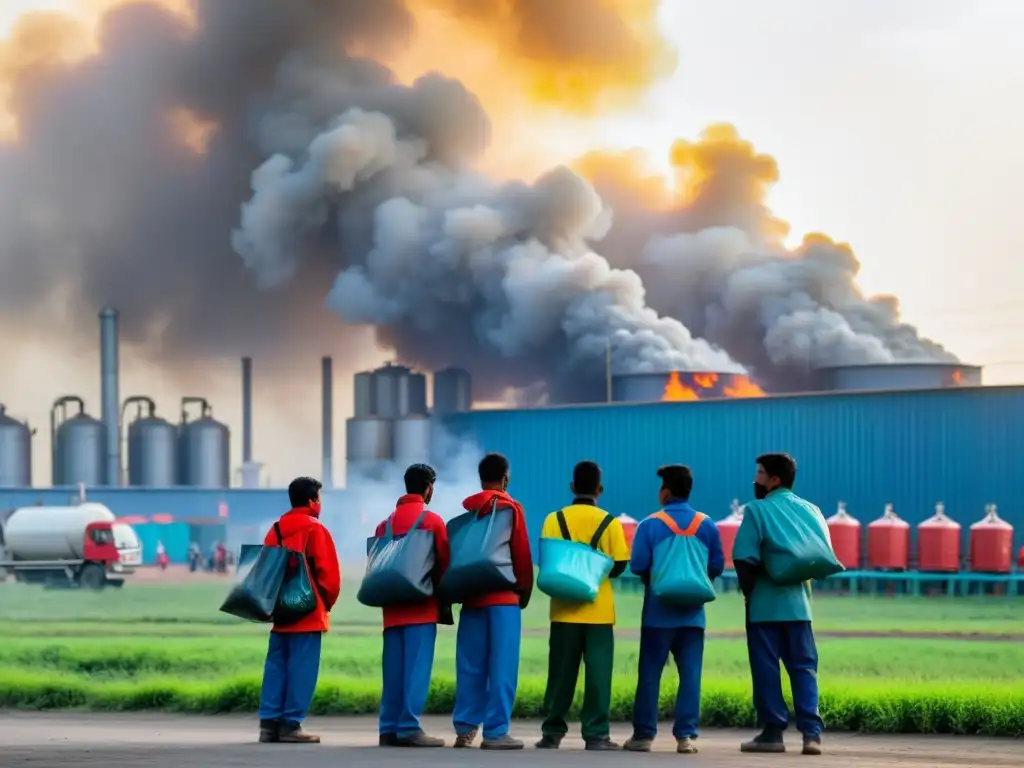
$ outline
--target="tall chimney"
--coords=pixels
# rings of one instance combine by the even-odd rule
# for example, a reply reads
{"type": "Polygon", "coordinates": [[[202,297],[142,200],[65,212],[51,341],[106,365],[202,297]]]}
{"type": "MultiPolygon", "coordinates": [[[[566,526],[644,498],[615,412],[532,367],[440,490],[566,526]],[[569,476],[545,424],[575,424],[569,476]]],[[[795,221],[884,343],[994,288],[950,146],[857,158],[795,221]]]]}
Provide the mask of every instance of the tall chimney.
{"type": "Polygon", "coordinates": [[[252,463],[252,359],[244,356],[241,360],[242,392],[242,462],[244,467],[252,463]]]}
{"type": "Polygon", "coordinates": [[[111,307],[106,307],[99,313],[100,325],[101,365],[101,414],[105,435],[105,470],[104,477],[106,485],[116,487],[121,485],[120,429],[119,396],[119,356],[118,311],[111,307]]]}
{"type": "Polygon", "coordinates": [[[322,360],[322,474],[321,481],[325,488],[333,488],[333,397],[332,358],[324,356],[322,360]]]}

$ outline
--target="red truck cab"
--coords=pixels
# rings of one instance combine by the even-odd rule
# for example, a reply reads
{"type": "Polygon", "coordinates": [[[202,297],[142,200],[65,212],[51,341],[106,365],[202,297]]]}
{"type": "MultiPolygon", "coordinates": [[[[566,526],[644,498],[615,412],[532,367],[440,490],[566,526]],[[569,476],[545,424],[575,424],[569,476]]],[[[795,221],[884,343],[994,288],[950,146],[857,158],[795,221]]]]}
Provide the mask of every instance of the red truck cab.
{"type": "Polygon", "coordinates": [[[112,522],[95,522],[89,524],[86,528],[83,546],[83,559],[88,562],[93,562],[101,564],[108,570],[115,564],[120,562],[120,556],[115,543],[112,522]]]}

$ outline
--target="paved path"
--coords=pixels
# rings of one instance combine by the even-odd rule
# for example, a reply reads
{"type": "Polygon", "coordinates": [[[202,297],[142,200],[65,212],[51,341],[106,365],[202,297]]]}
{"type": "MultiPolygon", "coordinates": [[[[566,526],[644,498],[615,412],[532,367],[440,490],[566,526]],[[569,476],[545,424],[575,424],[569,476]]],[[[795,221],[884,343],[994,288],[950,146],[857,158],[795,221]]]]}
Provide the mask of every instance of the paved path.
{"type": "MultiPolygon", "coordinates": [[[[675,755],[672,740],[662,739],[658,745],[660,754],[640,755],[585,753],[579,740],[568,740],[560,752],[542,754],[530,749],[517,753],[488,754],[473,750],[411,750],[377,749],[375,720],[363,718],[314,718],[308,726],[323,737],[324,743],[318,746],[262,745],[255,743],[255,723],[252,718],[155,715],[89,715],[54,713],[0,712],[0,763],[6,768],[25,765],[34,768],[179,768],[322,768],[327,765],[360,768],[478,766],[494,760],[506,768],[539,764],[577,768],[621,765],[632,763],[665,765],[667,761],[685,761],[709,768],[806,765],[813,760],[794,753],[775,756],[741,756],[736,745],[750,733],[723,731],[708,732],[700,741],[702,753],[692,757],[675,755]]],[[[828,757],[817,761],[844,768],[865,768],[869,766],[913,766],[917,768],[1018,768],[1024,764],[1024,740],[1003,740],[966,737],[879,737],[836,734],[827,738],[828,757]]],[[[447,719],[431,718],[425,723],[429,731],[445,736],[451,728],[447,719]]],[[[527,740],[537,738],[537,724],[517,723],[513,732],[527,740]]],[[[618,727],[616,737],[627,735],[618,727]]]]}

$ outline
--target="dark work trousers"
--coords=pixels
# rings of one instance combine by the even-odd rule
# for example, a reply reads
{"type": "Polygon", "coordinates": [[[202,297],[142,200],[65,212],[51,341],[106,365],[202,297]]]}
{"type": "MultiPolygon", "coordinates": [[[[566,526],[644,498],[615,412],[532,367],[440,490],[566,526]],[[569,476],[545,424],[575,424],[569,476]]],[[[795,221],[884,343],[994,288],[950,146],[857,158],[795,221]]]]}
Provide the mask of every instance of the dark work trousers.
{"type": "Polygon", "coordinates": [[[697,627],[666,628],[642,627],[638,669],[638,680],[633,712],[633,736],[638,739],[651,740],[655,738],[657,730],[661,679],[669,654],[673,655],[679,678],[673,734],[676,739],[697,737],[700,713],[702,667],[704,647],[704,629],[697,627]]]}
{"type": "Polygon", "coordinates": [[[380,734],[396,735],[400,738],[409,738],[421,732],[420,717],[428,699],[437,632],[437,624],[424,624],[389,627],[383,631],[382,669],[383,684],[379,720],[380,734]]]}
{"type": "Polygon", "coordinates": [[[543,709],[542,735],[559,738],[567,735],[568,727],[565,718],[573,703],[581,661],[585,668],[585,683],[581,719],[582,736],[587,741],[608,738],[610,731],[609,718],[610,712],[614,654],[614,632],[611,624],[582,624],[555,622],[550,625],[548,673],[543,709]]]}
{"type": "Polygon", "coordinates": [[[517,690],[521,639],[521,611],[519,606],[498,605],[461,611],[457,636],[456,659],[456,686],[453,722],[457,735],[467,735],[483,724],[483,739],[492,740],[508,734],[517,690]]]}
{"type": "Polygon", "coordinates": [[[302,723],[308,712],[316,687],[319,672],[322,638],[322,632],[282,633],[271,632],[262,683],[259,713],[260,720],[276,720],[295,725],[302,723]]]}
{"type": "Polygon", "coordinates": [[[784,730],[789,724],[789,710],[783,697],[780,662],[784,665],[790,679],[797,729],[806,737],[818,738],[825,727],[818,711],[819,694],[817,677],[818,657],[811,622],[797,622],[747,623],[747,645],[752,677],[754,706],[761,726],[784,730]]]}

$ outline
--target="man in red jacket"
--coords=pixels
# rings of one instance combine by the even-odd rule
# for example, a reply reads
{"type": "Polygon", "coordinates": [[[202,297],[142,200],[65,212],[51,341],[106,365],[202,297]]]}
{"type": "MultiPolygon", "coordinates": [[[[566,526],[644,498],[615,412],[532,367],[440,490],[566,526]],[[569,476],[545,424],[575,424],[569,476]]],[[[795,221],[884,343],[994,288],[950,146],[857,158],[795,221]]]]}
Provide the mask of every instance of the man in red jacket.
{"type": "MultiPolygon", "coordinates": [[[[382,694],[379,719],[379,746],[412,747],[444,747],[444,740],[425,735],[420,725],[420,717],[426,704],[431,676],[437,631],[442,609],[436,596],[416,604],[383,607],[382,694]]],[[[429,466],[424,464],[414,464],[407,469],[404,478],[406,493],[398,500],[395,511],[389,516],[393,536],[406,535],[423,513],[420,529],[433,532],[435,546],[435,567],[433,580],[436,587],[449,564],[450,552],[446,526],[441,517],[425,508],[431,500],[437,473],[429,466]]],[[[375,536],[379,538],[385,534],[387,523],[385,519],[376,529],[375,536]]]]}
{"type": "Polygon", "coordinates": [[[516,590],[493,593],[465,601],[460,612],[456,654],[456,692],[453,719],[456,735],[455,748],[467,748],[472,745],[479,727],[483,725],[482,749],[507,750],[523,749],[524,744],[509,734],[511,715],[517,691],[521,636],[521,610],[527,607],[533,589],[534,573],[528,532],[522,507],[506,492],[510,475],[508,459],[493,452],[482,459],[478,468],[482,491],[464,499],[464,508],[484,516],[495,510],[512,509],[513,517],[510,545],[514,573],[517,583],[516,590]]]}
{"type": "Polygon", "coordinates": [[[340,594],[341,576],[337,552],[329,531],[319,520],[321,483],[308,477],[294,479],[288,489],[291,510],[283,515],[278,522],[281,540],[273,527],[263,541],[265,546],[283,546],[293,551],[305,553],[317,598],[316,610],[295,623],[284,626],[273,625],[265,665],[259,710],[261,743],[320,743],[320,737],[302,731],[301,725],[311,704],[318,677],[322,637],[329,627],[329,615],[340,594]]]}

